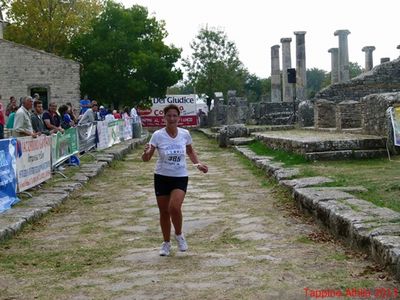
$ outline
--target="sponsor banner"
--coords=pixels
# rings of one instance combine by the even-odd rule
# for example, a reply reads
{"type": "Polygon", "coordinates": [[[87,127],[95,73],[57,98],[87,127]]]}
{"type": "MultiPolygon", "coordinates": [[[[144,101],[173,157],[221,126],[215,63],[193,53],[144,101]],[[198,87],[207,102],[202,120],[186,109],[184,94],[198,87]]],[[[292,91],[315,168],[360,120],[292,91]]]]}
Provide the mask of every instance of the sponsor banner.
{"type": "Polygon", "coordinates": [[[170,104],[174,104],[178,106],[180,110],[180,119],[179,126],[189,127],[193,127],[198,125],[197,117],[196,112],[196,103],[197,95],[192,94],[190,95],[168,95],[164,98],[152,98],[152,107],[148,109],[139,109],[138,111],[142,120],[142,125],[145,127],[161,127],[165,125],[163,117],[163,108],[170,104]]]}
{"type": "Polygon", "coordinates": [[[103,149],[108,148],[115,144],[120,143],[121,135],[120,130],[121,126],[120,125],[125,121],[121,120],[117,120],[115,121],[107,122],[105,121],[101,121],[97,122],[97,132],[98,136],[97,149],[99,150],[103,149]]]}
{"type": "Polygon", "coordinates": [[[58,133],[52,136],[52,165],[53,167],[75,154],[79,153],[79,141],[77,132],[77,128],[73,127],[65,130],[64,134],[58,133]]]}
{"type": "Polygon", "coordinates": [[[17,139],[18,148],[17,165],[18,191],[21,192],[37,185],[51,178],[51,137],[43,135],[36,138],[26,137],[17,139]]]}
{"type": "Polygon", "coordinates": [[[0,140],[0,213],[10,208],[11,206],[19,201],[16,194],[17,192],[17,176],[16,169],[17,171],[16,160],[16,147],[17,141],[15,138],[13,138],[0,140]]]}
{"type": "Polygon", "coordinates": [[[96,125],[93,123],[89,124],[79,125],[76,127],[78,135],[79,143],[79,152],[88,151],[93,148],[96,147],[96,125]]]}
{"type": "MultiPolygon", "coordinates": [[[[155,116],[151,117],[143,116],[142,118],[141,116],[142,122],[142,126],[145,127],[161,127],[165,126],[164,118],[160,116],[156,117],[155,116]]],[[[183,127],[193,127],[197,126],[197,116],[181,116],[180,119],[180,123],[179,121],[178,126],[183,127]]]]}
{"type": "Polygon", "coordinates": [[[129,118],[125,119],[124,119],[121,125],[122,126],[123,140],[127,140],[132,139],[132,127],[133,119],[129,118]]]}
{"type": "Polygon", "coordinates": [[[396,146],[400,146],[400,107],[392,107],[394,108],[390,109],[391,120],[393,128],[394,140],[394,145],[396,146]]]}

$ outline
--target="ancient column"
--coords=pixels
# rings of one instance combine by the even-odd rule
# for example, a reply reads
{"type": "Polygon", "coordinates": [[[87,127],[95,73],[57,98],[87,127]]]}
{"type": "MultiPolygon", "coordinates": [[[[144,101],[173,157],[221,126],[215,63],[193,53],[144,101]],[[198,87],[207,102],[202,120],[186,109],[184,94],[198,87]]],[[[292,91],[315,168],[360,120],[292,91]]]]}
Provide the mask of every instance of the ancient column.
{"type": "Polygon", "coordinates": [[[339,82],[345,82],[350,80],[349,65],[348,45],[348,41],[347,37],[350,32],[349,30],[338,30],[334,32],[334,36],[338,36],[339,40],[339,49],[338,53],[339,61],[339,82]]]}
{"type": "Polygon", "coordinates": [[[306,31],[295,31],[294,33],[296,37],[296,100],[303,101],[301,100],[306,100],[306,88],[307,84],[306,71],[305,38],[306,31]]]}
{"type": "Polygon", "coordinates": [[[327,51],[330,53],[331,53],[331,84],[334,84],[339,82],[339,65],[338,59],[339,61],[338,54],[338,48],[331,48],[327,51]]]}
{"type": "Polygon", "coordinates": [[[390,58],[388,57],[384,57],[380,59],[380,63],[382,64],[383,63],[390,62],[390,58]]]}
{"type": "Polygon", "coordinates": [[[292,85],[288,83],[287,70],[289,68],[291,68],[291,59],[290,42],[293,40],[290,38],[283,38],[280,40],[282,44],[282,68],[283,98],[283,102],[293,102],[293,89],[292,85]]]}
{"type": "Polygon", "coordinates": [[[279,50],[280,46],[279,45],[275,45],[271,47],[271,102],[282,102],[281,87],[281,80],[280,67],[279,50]]]}
{"type": "Polygon", "coordinates": [[[0,39],[1,39],[5,38],[3,36],[3,30],[5,25],[1,9],[0,10],[0,39]]]}
{"type": "Polygon", "coordinates": [[[362,48],[362,51],[365,52],[365,71],[370,71],[373,67],[373,56],[372,52],[376,49],[374,46],[366,46],[362,48]]]}

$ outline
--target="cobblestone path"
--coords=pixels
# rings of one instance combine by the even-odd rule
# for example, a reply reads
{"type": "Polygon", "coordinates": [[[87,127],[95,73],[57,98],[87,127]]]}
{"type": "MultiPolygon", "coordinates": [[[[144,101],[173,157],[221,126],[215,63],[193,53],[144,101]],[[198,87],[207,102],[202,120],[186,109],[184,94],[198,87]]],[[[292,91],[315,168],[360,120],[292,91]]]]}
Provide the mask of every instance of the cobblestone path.
{"type": "Polygon", "coordinates": [[[155,162],[144,163],[139,160],[141,149],[135,151],[93,180],[80,192],[67,201],[61,208],[45,217],[42,221],[27,228],[22,234],[0,245],[0,299],[307,299],[305,287],[309,297],[322,290],[345,294],[347,287],[374,293],[376,288],[386,288],[393,292],[398,283],[361,254],[347,249],[321,232],[318,226],[298,213],[284,193],[263,177],[242,158],[231,150],[221,149],[201,135],[194,133],[194,144],[202,161],[209,164],[209,174],[202,174],[190,166],[190,183],[184,206],[184,227],[190,250],[181,254],[174,243],[171,257],[158,257],[159,247],[162,241],[158,221],[158,212],[153,191],[152,172],[155,162]]]}

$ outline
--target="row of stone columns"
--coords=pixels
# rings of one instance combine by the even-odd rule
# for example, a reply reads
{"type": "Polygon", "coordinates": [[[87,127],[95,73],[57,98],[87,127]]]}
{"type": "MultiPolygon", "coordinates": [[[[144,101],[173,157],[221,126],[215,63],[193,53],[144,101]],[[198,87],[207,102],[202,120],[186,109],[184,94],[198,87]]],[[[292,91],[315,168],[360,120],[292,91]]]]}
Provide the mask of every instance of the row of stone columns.
{"type": "Polygon", "coordinates": [[[305,100],[306,96],[306,87],[307,83],[306,74],[305,40],[306,31],[296,31],[294,33],[296,37],[296,84],[295,91],[292,84],[288,83],[288,76],[287,69],[292,69],[290,44],[292,40],[291,38],[282,38],[280,41],[282,45],[282,81],[281,78],[280,62],[279,51],[280,45],[275,45],[271,47],[271,102],[293,102],[295,98],[299,100],[305,100]],[[282,83],[282,95],[281,93],[281,81],[282,83]]]}

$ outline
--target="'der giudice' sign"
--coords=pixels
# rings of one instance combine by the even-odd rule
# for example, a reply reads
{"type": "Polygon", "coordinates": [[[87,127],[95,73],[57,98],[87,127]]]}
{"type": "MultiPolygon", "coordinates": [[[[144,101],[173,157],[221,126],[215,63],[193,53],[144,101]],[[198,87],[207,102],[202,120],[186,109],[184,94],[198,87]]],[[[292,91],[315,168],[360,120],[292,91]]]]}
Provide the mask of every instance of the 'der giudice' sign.
{"type": "Polygon", "coordinates": [[[163,113],[163,108],[170,104],[174,104],[178,106],[180,110],[180,119],[179,126],[190,127],[197,126],[196,103],[196,99],[197,95],[191,94],[193,95],[168,95],[164,98],[152,98],[152,107],[149,109],[140,109],[139,112],[142,122],[143,127],[161,127],[165,125],[163,113]]]}

